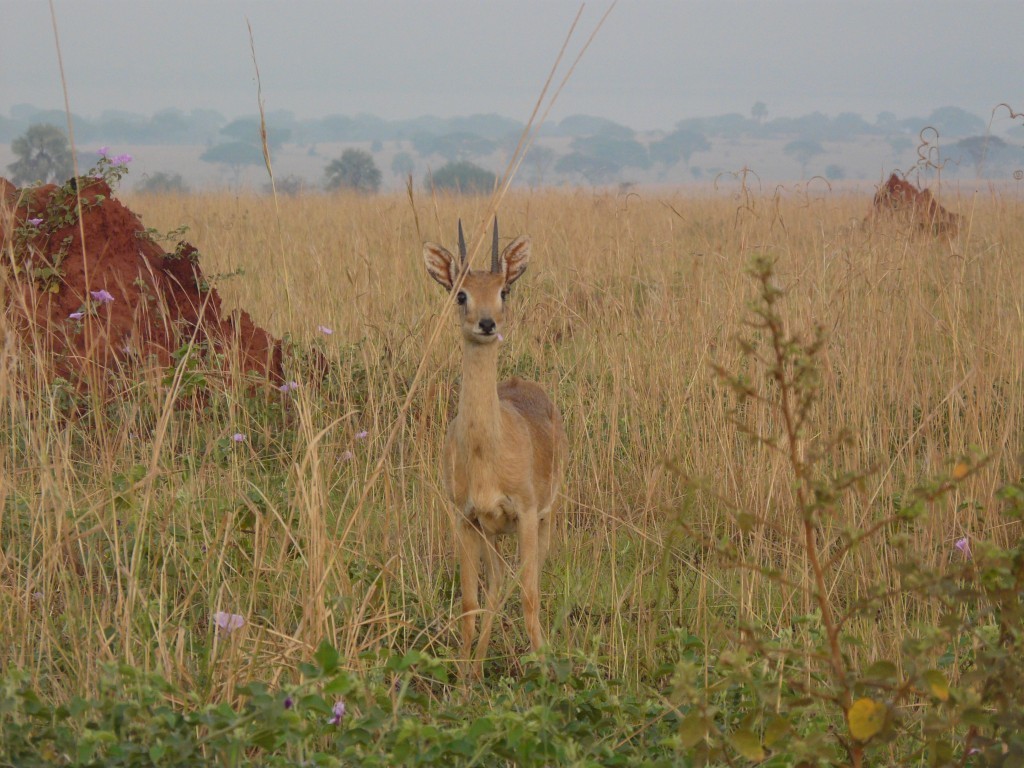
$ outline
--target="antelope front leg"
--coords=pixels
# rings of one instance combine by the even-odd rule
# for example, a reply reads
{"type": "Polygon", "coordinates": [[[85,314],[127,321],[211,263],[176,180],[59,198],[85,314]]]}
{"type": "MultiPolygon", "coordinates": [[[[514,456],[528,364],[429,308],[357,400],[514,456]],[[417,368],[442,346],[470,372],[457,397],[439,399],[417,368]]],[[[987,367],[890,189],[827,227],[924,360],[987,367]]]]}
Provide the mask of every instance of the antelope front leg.
{"type": "Polygon", "coordinates": [[[479,611],[479,570],[483,537],[478,528],[469,520],[461,519],[457,524],[456,531],[458,552],[460,560],[460,576],[462,595],[462,657],[468,664],[473,657],[473,643],[476,632],[476,618],[479,611]]]}
{"type": "Polygon", "coordinates": [[[501,557],[497,550],[497,538],[492,536],[485,536],[482,546],[482,558],[484,569],[485,612],[483,616],[480,635],[477,645],[474,662],[477,676],[482,678],[483,668],[483,661],[489,650],[490,638],[496,616],[500,606],[504,567],[501,557]]]}
{"type": "Polygon", "coordinates": [[[539,523],[536,508],[528,513],[520,515],[518,523],[518,530],[520,561],[520,579],[522,590],[522,601],[526,628],[533,652],[539,652],[543,644],[543,636],[539,616],[539,586],[540,556],[539,523]]]}

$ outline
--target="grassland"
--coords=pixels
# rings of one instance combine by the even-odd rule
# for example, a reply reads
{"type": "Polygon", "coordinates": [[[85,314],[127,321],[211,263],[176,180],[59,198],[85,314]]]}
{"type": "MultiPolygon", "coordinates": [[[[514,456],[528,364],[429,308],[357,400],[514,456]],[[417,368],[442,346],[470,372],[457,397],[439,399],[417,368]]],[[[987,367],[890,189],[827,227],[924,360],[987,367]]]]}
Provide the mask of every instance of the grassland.
{"type": "MultiPolygon", "coordinates": [[[[997,517],[999,487],[1020,480],[1024,430],[1024,238],[1021,202],[992,195],[952,202],[966,220],[956,240],[935,240],[897,222],[864,226],[869,199],[828,193],[769,196],[738,188],[701,196],[551,192],[509,195],[501,206],[502,232],[533,237],[531,269],[517,285],[501,367],[545,383],[563,410],[571,456],[551,558],[542,579],[543,616],[554,651],[583,650],[630,689],[657,689],[679,651],[664,640],[680,630],[711,654],[723,646],[723,627],[752,624],[768,635],[791,631],[810,610],[804,532],[785,455],[740,433],[731,421],[734,396],[716,377],[712,362],[736,373],[748,364],[735,339],[750,334],[751,257],[771,256],[790,333],[824,326],[820,399],[813,407],[811,441],[848,429],[852,438],[831,454],[829,470],[874,469],[843,500],[821,543],[827,552],[849,528],[865,528],[892,513],[915,487],[949,473],[961,456],[987,459],[928,509],[908,546],[936,572],[960,556],[954,541],[1015,543],[1021,530],[997,517]],[[715,556],[719,541],[731,542],[748,568],[732,567],[715,556]],[[737,510],[766,522],[749,528],[737,510]]],[[[181,408],[170,402],[162,372],[122,384],[117,397],[71,420],[8,327],[0,377],[0,485],[5,490],[0,531],[0,615],[8,617],[0,669],[27,669],[41,695],[57,700],[96,692],[103,663],[115,661],[158,672],[204,702],[231,701],[239,684],[251,678],[286,684],[325,637],[341,651],[342,664],[356,673],[374,668],[374,651],[420,649],[443,660],[458,654],[457,573],[437,467],[441,439],[457,395],[460,353],[451,318],[440,316],[444,296],[422,269],[421,241],[452,242],[457,217],[480,233],[487,200],[416,196],[272,198],[220,195],[128,199],[146,225],[168,231],[185,223],[207,274],[243,272],[217,282],[227,307],[244,307],[263,327],[289,340],[294,393],[255,394],[210,374],[201,404],[181,408]],[[230,634],[215,632],[211,617],[217,610],[242,615],[246,625],[230,634]],[[309,363],[309,349],[320,349],[331,365],[321,383],[309,363]]],[[[884,542],[846,550],[828,574],[829,595],[843,606],[879,588],[893,590],[874,617],[848,626],[851,657],[866,662],[895,654],[902,641],[938,619],[936,605],[900,593],[899,554],[884,542]]],[[[518,675],[528,645],[514,588],[495,630],[488,680],[518,675]]],[[[776,427],[772,410],[753,403],[744,415],[764,429],[776,427]]],[[[486,707],[488,683],[472,694],[486,707]]]]}

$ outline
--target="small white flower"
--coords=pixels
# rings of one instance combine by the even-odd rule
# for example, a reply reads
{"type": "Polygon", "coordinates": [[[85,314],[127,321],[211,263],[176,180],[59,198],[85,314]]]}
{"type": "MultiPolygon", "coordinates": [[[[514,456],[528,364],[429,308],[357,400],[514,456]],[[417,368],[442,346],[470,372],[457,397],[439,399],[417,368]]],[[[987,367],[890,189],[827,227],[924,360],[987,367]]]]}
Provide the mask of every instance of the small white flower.
{"type": "Polygon", "coordinates": [[[218,629],[226,634],[229,634],[245,625],[245,619],[241,615],[224,612],[217,612],[213,614],[214,622],[218,629]]]}
{"type": "Polygon", "coordinates": [[[333,712],[332,716],[328,721],[328,725],[336,725],[340,723],[345,714],[346,710],[344,701],[339,699],[334,705],[332,711],[333,712]]]}
{"type": "Polygon", "coordinates": [[[961,553],[965,559],[971,559],[971,552],[969,539],[967,537],[963,537],[955,542],[955,546],[961,553]]]}

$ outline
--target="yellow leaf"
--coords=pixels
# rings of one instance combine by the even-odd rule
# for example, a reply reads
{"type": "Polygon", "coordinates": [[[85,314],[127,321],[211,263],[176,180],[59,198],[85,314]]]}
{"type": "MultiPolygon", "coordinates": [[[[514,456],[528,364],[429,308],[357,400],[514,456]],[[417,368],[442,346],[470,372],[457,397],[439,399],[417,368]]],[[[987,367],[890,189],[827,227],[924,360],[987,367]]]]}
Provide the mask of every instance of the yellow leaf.
{"type": "Polygon", "coordinates": [[[757,735],[750,730],[743,729],[732,732],[731,741],[733,746],[742,757],[755,762],[759,762],[765,758],[766,754],[757,735]]]}
{"type": "Polygon", "coordinates": [[[859,741],[865,742],[881,730],[885,722],[887,711],[886,705],[868,698],[861,698],[854,702],[848,711],[847,716],[849,729],[852,736],[859,741]]]}
{"type": "Polygon", "coordinates": [[[955,480],[962,480],[969,474],[970,468],[967,463],[960,461],[955,464],[952,471],[952,475],[955,480]]]}
{"type": "Polygon", "coordinates": [[[933,696],[944,702],[948,700],[950,695],[949,686],[945,676],[938,670],[933,669],[925,672],[922,676],[933,696]]]}

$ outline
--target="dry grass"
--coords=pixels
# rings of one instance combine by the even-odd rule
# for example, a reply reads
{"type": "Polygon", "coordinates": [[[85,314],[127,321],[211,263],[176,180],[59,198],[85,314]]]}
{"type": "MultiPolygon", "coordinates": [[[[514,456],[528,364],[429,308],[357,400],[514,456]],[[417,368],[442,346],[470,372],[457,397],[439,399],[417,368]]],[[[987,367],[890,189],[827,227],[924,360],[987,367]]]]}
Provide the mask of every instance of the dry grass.
{"type": "MultiPolygon", "coordinates": [[[[226,305],[245,307],[259,324],[304,346],[320,344],[337,368],[319,389],[296,367],[300,389],[292,396],[250,401],[220,384],[205,414],[165,408],[160,380],[126,386],[117,408],[98,409],[83,423],[61,418],[50,389],[32,376],[32,356],[8,339],[0,372],[0,482],[5,494],[0,530],[0,609],[11,623],[0,667],[29,667],[53,695],[94,689],[100,662],[116,660],[161,670],[207,697],[221,697],[246,676],[288,677],[324,635],[334,640],[354,667],[361,652],[385,646],[426,648],[443,657],[457,653],[457,598],[449,519],[437,479],[438,450],[458,382],[458,343],[450,327],[428,348],[443,300],[421,266],[420,241],[452,242],[456,217],[472,226],[486,216],[486,200],[391,196],[282,199],[278,219],[272,199],[223,195],[128,200],[148,225],[165,231],[186,223],[208,274],[246,271],[219,284],[226,305]],[[210,616],[219,609],[245,615],[248,625],[227,637],[212,632],[210,616]],[[399,411],[423,355],[428,365],[406,414],[399,411]],[[359,508],[365,483],[382,457],[382,472],[359,508]],[[392,427],[399,431],[388,455],[381,454],[392,427]],[[236,430],[249,436],[242,446],[228,440],[236,430]]],[[[661,657],[657,639],[679,627],[715,644],[719,622],[742,618],[784,629],[807,606],[754,571],[724,570],[698,538],[681,532],[680,519],[708,536],[733,538],[751,564],[781,568],[798,582],[806,578],[789,478],[781,458],[739,436],[727,420],[732,398],[715,380],[709,361],[739,366],[736,344],[754,288],[744,269],[755,252],[774,255],[791,327],[829,329],[818,418],[823,436],[847,426],[855,437],[838,464],[879,469],[844,505],[842,525],[863,525],[889,511],[910,488],[949,469],[954,458],[978,449],[990,462],[931,511],[913,546],[943,563],[958,537],[1005,539],[1020,532],[994,528],[998,486],[1020,477],[1024,408],[1024,238],[1019,204],[995,197],[966,202],[964,230],[955,242],[929,240],[895,224],[866,229],[858,224],[871,202],[865,197],[751,197],[736,189],[706,198],[554,192],[509,195],[501,207],[502,232],[533,236],[533,266],[517,287],[502,368],[543,381],[563,409],[570,440],[570,461],[553,554],[541,585],[552,644],[596,650],[611,670],[630,679],[649,677],[661,657]],[[770,518],[773,524],[743,535],[727,513],[730,504],[770,518]],[[702,478],[715,493],[700,492],[685,476],[702,478]]],[[[843,557],[833,584],[840,605],[876,583],[896,583],[892,550],[868,545],[843,557]]],[[[928,606],[894,603],[876,625],[857,627],[869,652],[886,648],[928,616],[928,606]]],[[[513,668],[527,646],[514,591],[496,633],[499,668],[513,668]]]]}

